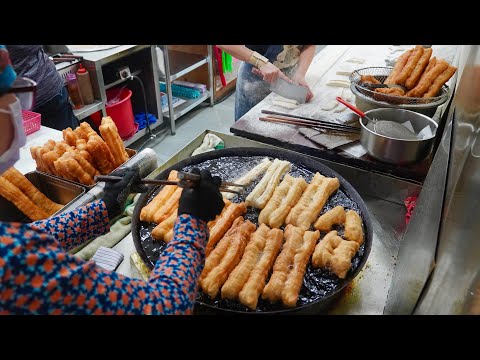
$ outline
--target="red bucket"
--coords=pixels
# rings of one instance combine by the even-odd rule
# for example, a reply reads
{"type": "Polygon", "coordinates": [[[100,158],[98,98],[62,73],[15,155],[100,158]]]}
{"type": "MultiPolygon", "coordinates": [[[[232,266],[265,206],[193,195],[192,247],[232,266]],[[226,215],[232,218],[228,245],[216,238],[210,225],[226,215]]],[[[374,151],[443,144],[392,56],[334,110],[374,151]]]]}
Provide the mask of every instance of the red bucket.
{"type": "MultiPolygon", "coordinates": [[[[106,91],[107,99],[107,103],[118,96],[117,100],[115,103],[106,106],[106,112],[108,116],[110,116],[117,126],[119,134],[122,139],[126,139],[132,136],[136,133],[137,128],[134,122],[134,116],[131,101],[132,91],[127,88],[113,88],[106,91]]],[[[100,126],[102,117],[100,112],[96,112],[90,116],[96,125],[100,126]]]]}

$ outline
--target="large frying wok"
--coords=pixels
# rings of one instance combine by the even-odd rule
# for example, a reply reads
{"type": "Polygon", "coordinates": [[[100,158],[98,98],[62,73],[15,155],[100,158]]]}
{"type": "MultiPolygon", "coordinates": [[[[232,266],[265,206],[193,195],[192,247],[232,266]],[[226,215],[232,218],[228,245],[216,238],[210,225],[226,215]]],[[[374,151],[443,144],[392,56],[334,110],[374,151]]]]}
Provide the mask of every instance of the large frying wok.
{"type": "MultiPolygon", "coordinates": [[[[344,288],[355,278],[365,264],[371,249],[373,232],[369,213],[362,199],[353,187],[337,173],[321,163],[296,153],[274,149],[248,148],[230,148],[204,153],[181,161],[160,173],[156,179],[166,179],[171,170],[190,170],[194,167],[205,168],[211,170],[212,174],[221,176],[224,181],[232,181],[254,166],[266,156],[290,161],[293,165],[290,174],[294,176],[302,176],[309,182],[316,171],[327,177],[337,177],[341,183],[340,188],[329,200],[322,211],[322,213],[338,205],[342,205],[347,209],[354,209],[359,213],[363,221],[365,236],[365,242],[361,247],[352,261],[352,268],[344,279],[339,279],[328,270],[314,269],[309,263],[304,279],[297,306],[293,308],[285,308],[280,304],[271,304],[260,299],[257,311],[253,312],[238,302],[219,299],[211,299],[199,290],[195,312],[200,313],[212,313],[210,312],[275,314],[282,313],[302,313],[315,314],[321,312],[339,296],[344,288]]],[[[137,202],[132,219],[132,232],[135,248],[147,266],[152,269],[166,244],[161,241],[157,242],[152,239],[150,234],[156,224],[140,222],[139,218],[141,209],[160,191],[161,187],[151,186],[148,192],[142,195],[137,202]]],[[[257,225],[258,210],[249,208],[245,217],[257,225]]],[[[235,202],[243,201],[247,195],[259,181],[259,179],[246,189],[245,195],[241,195],[239,199],[231,199],[235,202]]],[[[343,235],[343,230],[339,228],[339,234],[343,235]]]]}

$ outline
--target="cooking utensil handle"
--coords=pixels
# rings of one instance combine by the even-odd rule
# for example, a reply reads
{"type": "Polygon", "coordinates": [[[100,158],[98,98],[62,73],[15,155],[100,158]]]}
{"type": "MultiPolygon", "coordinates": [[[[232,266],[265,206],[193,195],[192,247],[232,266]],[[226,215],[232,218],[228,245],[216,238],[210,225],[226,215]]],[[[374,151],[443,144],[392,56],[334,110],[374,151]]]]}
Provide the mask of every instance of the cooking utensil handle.
{"type": "Polygon", "coordinates": [[[336,99],[338,101],[349,108],[350,109],[357,114],[363,118],[366,117],[365,113],[364,113],[360,110],[351,104],[347,102],[339,96],[337,96],[336,99]]]}

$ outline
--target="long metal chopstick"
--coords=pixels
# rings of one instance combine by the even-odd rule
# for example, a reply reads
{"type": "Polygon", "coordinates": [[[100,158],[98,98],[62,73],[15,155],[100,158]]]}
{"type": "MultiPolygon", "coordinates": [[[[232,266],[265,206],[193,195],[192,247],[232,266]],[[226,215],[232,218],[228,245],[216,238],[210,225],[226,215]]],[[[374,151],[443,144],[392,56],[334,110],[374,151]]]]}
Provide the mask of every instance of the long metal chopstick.
{"type": "Polygon", "coordinates": [[[341,124],[331,123],[325,124],[314,121],[300,119],[292,118],[285,116],[274,116],[270,115],[265,118],[267,119],[284,120],[289,121],[293,123],[312,125],[317,127],[322,128],[341,131],[347,131],[357,132],[361,129],[357,127],[347,126],[341,124]]]}
{"type": "MultiPolygon", "coordinates": [[[[180,181],[159,180],[155,179],[141,179],[140,183],[144,184],[163,185],[173,185],[180,186],[180,181]]],[[[94,179],[95,181],[106,182],[116,182],[122,180],[123,178],[119,176],[97,175],[94,179]]],[[[239,192],[226,188],[225,186],[234,186],[245,187],[245,185],[235,184],[229,183],[222,183],[219,189],[222,192],[229,192],[239,194],[239,192]],[[234,184],[230,185],[229,184],[234,184]]]]}
{"type": "Polygon", "coordinates": [[[264,121],[276,123],[280,123],[299,126],[310,128],[313,128],[318,130],[322,129],[326,129],[337,132],[357,133],[361,132],[359,128],[354,129],[348,129],[325,125],[321,124],[317,124],[313,122],[301,121],[296,119],[296,120],[283,119],[274,117],[260,117],[259,120],[264,121]]]}
{"type": "Polygon", "coordinates": [[[328,125],[326,126],[336,125],[340,126],[344,128],[349,128],[353,130],[358,129],[357,127],[348,125],[340,124],[335,124],[328,121],[316,119],[298,115],[284,113],[267,110],[260,111],[264,114],[271,115],[277,115],[287,117],[294,118],[302,120],[312,121],[316,123],[321,124],[328,125]]]}

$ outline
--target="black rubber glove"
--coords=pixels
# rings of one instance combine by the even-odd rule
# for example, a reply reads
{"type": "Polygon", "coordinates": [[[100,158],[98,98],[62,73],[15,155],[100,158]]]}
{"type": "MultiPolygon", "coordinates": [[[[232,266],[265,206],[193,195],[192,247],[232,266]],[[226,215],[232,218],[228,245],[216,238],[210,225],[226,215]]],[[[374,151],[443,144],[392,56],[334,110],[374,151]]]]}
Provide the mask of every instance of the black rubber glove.
{"type": "Polygon", "coordinates": [[[149,189],[144,185],[140,183],[141,177],[138,168],[134,167],[135,168],[121,168],[111,173],[110,175],[123,177],[123,180],[113,183],[107,182],[104,189],[105,194],[103,199],[106,205],[109,214],[109,218],[112,219],[118,216],[123,212],[126,200],[128,196],[131,192],[138,193],[144,193],[149,189]]]}
{"type": "Polygon", "coordinates": [[[190,172],[201,176],[200,181],[197,187],[192,189],[184,188],[179,202],[178,215],[187,214],[195,216],[207,222],[214,219],[220,213],[225,205],[219,190],[221,183],[220,177],[216,176],[212,177],[211,173],[207,170],[200,171],[197,167],[190,172]]]}

